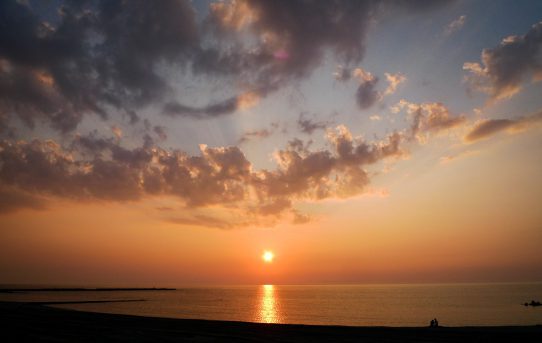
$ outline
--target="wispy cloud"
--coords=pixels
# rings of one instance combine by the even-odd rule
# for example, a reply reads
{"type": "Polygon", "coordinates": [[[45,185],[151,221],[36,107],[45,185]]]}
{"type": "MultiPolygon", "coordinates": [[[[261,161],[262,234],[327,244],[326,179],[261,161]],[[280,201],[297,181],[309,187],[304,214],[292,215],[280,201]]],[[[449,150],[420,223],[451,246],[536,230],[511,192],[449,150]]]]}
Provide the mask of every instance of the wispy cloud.
{"type": "Polygon", "coordinates": [[[269,128],[267,128],[256,130],[251,130],[245,131],[239,139],[238,142],[240,145],[252,140],[257,140],[266,138],[270,136],[279,128],[279,124],[277,123],[272,123],[269,128]]]}
{"type": "Polygon", "coordinates": [[[467,16],[466,15],[462,15],[456,19],[452,21],[444,28],[444,32],[442,33],[446,36],[449,36],[458,31],[462,29],[465,24],[467,20],[467,16]]]}
{"type": "Polygon", "coordinates": [[[516,119],[487,119],[478,121],[465,137],[465,141],[469,143],[488,138],[491,136],[504,131],[513,132],[521,131],[541,125],[542,119],[542,112],[539,112],[533,115],[516,119]]]}
{"type": "Polygon", "coordinates": [[[308,118],[308,115],[302,111],[299,116],[297,122],[298,127],[300,131],[307,134],[311,134],[317,130],[324,130],[332,125],[334,123],[331,121],[319,121],[314,119],[308,118]]]}

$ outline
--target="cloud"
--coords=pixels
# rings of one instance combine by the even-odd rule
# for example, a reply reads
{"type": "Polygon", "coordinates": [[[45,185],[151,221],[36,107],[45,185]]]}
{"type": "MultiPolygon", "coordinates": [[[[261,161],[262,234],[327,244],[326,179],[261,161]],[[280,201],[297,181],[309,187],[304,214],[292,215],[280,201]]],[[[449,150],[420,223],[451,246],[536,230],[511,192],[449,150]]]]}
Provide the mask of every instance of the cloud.
{"type": "Polygon", "coordinates": [[[384,92],[384,95],[390,95],[394,93],[399,85],[407,80],[405,76],[403,74],[399,73],[394,74],[386,73],[385,74],[386,79],[388,82],[388,86],[384,92]]]}
{"type": "Polygon", "coordinates": [[[345,82],[350,80],[352,76],[351,70],[341,65],[340,65],[336,67],[336,71],[333,73],[334,79],[341,82],[345,82]]]}
{"type": "MultiPolygon", "coordinates": [[[[148,106],[164,107],[168,114],[197,118],[206,118],[228,114],[255,106],[264,97],[294,80],[305,78],[319,65],[328,51],[342,64],[353,65],[362,61],[365,52],[366,38],[370,25],[385,8],[401,7],[416,11],[435,6],[433,2],[413,5],[408,2],[366,1],[338,1],[320,2],[292,1],[278,2],[243,0],[211,3],[208,17],[198,18],[190,0],[165,0],[157,2],[138,0],[82,1],[57,1],[34,7],[30,1],[0,1],[0,11],[3,15],[0,39],[0,112],[20,119],[30,127],[44,123],[63,133],[74,131],[85,116],[94,115],[106,119],[113,115],[127,116],[132,124],[139,120],[138,111],[148,106]],[[174,100],[182,90],[178,78],[193,77],[233,84],[238,95],[224,100],[210,99],[208,104],[200,107],[174,100]]],[[[447,3],[439,0],[436,5],[447,3]]]]}
{"type": "Polygon", "coordinates": [[[356,92],[356,99],[358,106],[362,109],[366,109],[374,105],[374,104],[382,99],[382,94],[378,91],[376,89],[379,79],[368,72],[361,68],[356,68],[352,74],[361,81],[356,92]]]}
{"type": "Polygon", "coordinates": [[[416,103],[412,103],[402,99],[395,105],[391,107],[391,113],[398,113],[403,109],[405,109],[411,120],[411,124],[409,136],[418,140],[421,142],[425,141],[427,134],[436,134],[444,130],[450,129],[465,124],[467,120],[464,115],[455,116],[451,114],[447,107],[442,104],[437,102],[416,103]]]}
{"type": "Polygon", "coordinates": [[[226,230],[232,229],[243,225],[237,225],[233,223],[229,220],[224,220],[219,218],[206,215],[194,215],[190,217],[179,217],[169,218],[167,221],[171,223],[190,226],[208,227],[226,230]]]}
{"type": "Polygon", "coordinates": [[[317,121],[306,117],[306,113],[302,112],[302,114],[301,112],[297,121],[298,128],[299,128],[301,132],[308,134],[312,134],[314,131],[319,130],[324,130],[332,124],[332,122],[330,121],[317,121]]]}
{"type": "Polygon", "coordinates": [[[0,214],[8,213],[16,211],[21,209],[26,208],[37,210],[42,210],[46,208],[46,200],[42,198],[20,190],[10,187],[4,187],[0,185],[0,214]]]}
{"type": "Polygon", "coordinates": [[[390,74],[392,73],[384,73],[389,86],[383,91],[377,90],[379,78],[360,67],[356,68],[351,71],[345,67],[339,66],[334,74],[335,77],[338,81],[345,82],[353,78],[359,81],[359,84],[355,95],[357,103],[360,109],[366,109],[371,107],[375,104],[380,101],[386,96],[390,95],[396,92],[398,86],[406,81],[406,77],[400,73],[390,74]]]}
{"type": "Polygon", "coordinates": [[[153,129],[154,133],[158,136],[160,140],[165,140],[168,138],[165,127],[161,126],[154,126],[153,129]]]}
{"type": "Polygon", "coordinates": [[[478,63],[467,62],[463,65],[463,69],[469,73],[465,78],[471,88],[475,90],[489,94],[491,100],[498,100],[512,97],[521,90],[522,84],[526,76],[530,76],[534,82],[542,80],[542,63],[540,57],[542,53],[542,21],[532,26],[530,30],[523,36],[511,36],[502,40],[499,46],[491,49],[483,49],[481,57],[482,64],[478,63]]]}
{"type": "Polygon", "coordinates": [[[449,36],[458,31],[462,29],[465,24],[467,19],[467,15],[461,15],[461,16],[451,22],[445,27],[444,32],[444,36],[449,36]]]}
{"type": "Polygon", "coordinates": [[[367,81],[362,82],[358,87],[356,94],[356,99],[358,106],[362,109],[366,109],[371,107],[377,102],[381,99],[381,94],[375,89],[378,82],[378,78],[374,78],[374,79],[367,81]]]}
{"type": "Polygon", "coordinates": [[[123,134],[122,129],[119,127],[115,125],[114,124],[111,128],[111,130],[117,139],[118,139],[122,138],[123,134]]]}
{"type": "Polygon", "coordinates": [[[353,138],[348,129],[343,126],[339,126],[334,130],[327,130],[327,141],[333,146],[331,150],[312,151],[289,148],[275,152],[275,159],[278,165],[278,169],[274,171],[260,171],[256,180],[261,199],[269,198],[274,199],[282,197],[289,197],[311,199],[315,200],[333,197],[346,197],[361,193],[369,183],[369,177],[363,166],[369,165],[386,158],[403,156],[404,152],[400,147],[401,135],[397,133],[391,135],[381,142],[370,144],[358,138],[353,138]]]}
{"type": "Polygon", "coordinates": [[[198,119],[212,118],[233,113],[238,110],[246,110],[256,106],[259,102],[261,97],[265,92],[261,93],[254,91],[248,91],[219,102],[206,105],[202,107],[197,107],[187,106],[174,101],[166,103],[163,108],[163,113],[170,116],[175,116],[188,117],[198,119]]]}
{"type": "Polygon", "coordinates": [[[262,129],[258,130],[250,130],[245,132],[238,141],[238,144],[242,144],[255,139],[261,139],[266,138],[273,134],[273,130],[271,129],[262,129]]]}
{"type": "MultiPolygon", "coordinates": [[[[382,141],[370,143],[352,136],[347,127],[339,126],[334,130],[328,130],[327,137],[331,150],[310,151],[308,145],[299,140],[294,140],[283,149],[275,152],[276,169],[254,170],[252,165],[238,147],[215,147],[200,146],[200,155],[192,156],[178,150],[168,150],[155,146],[143,146],[130,149],[123,147],[119,139],[98,137],[96,133],[77,137],[66,148],[51,140],[19,141],[15,142],[1,141],[0,146],[0,185],[2,189],[14,190],[20,194],[32,193],[34,197],[75,199],[90,201],[139,201],[147,197],[162,195],[172,196],[182,201],[186,208],[201,208],[220,207],[234,209],[251,216],[250,223],[261,222],[259,217],[271,217],[264,222],[272,223],[283,215],[288,215],[295,221],[303,217],[300,213],[295,212],[294,204],[299,201],[338,197],[343,198],[363,193],[370,182],[370,177],[364,167],[384,159],[401,157],[404,152],[400,147],[403,137],[397,133],[391,134],[382,141]]],[[[11,208],[38,206],[38,202],[33,203],[30,198],[16,197],[11,208]]]]}
{"type": "Polygon", "coordinates": [[[488,138],[493,135],[505,131],[519,131],[539,125],[542,120],[542,112],[539,112],[531,116],[514,119],[490,119],[482,120],[475,124],[468,134],[464,137],[466,142],[472,142],[488,138]]]}
{"type": "Polygon", "coordinates": [[[233,97],[220,102],[202,107],[194,107],[183,105],[177,102],[170,102],[166,104],[163,109],[164,114],[171,116],[176,116],[198,118],[196,119],[210,118],[233,113],[238,109],[238,97],[233,97]]]}
{"type": "Polygon", "coordinates": [[[155,3],[137,0],[124,2],[112,0],[101,2],[62,2],[58,8],[52,8],[58,3],[47,3],[51,10],[39,13],[26,3],[13,1],[1,1],[0,11],[3,15],[0,37],[0,110],[15,114],[30,126],[34,126],[36,120],[48,122],[54,128],[62,132],[72,131],[86,114],[96,114],[105,119],[112,110],[127,113],[134,122],[137,117],[135,109],[161,99],[171,89],[168,81],[157,72],[156,66],[161,63],[180,65],[191,57],[199,45],[199,35],[194,12],[189,2],[168,0],[155,3]]]}
{"type": "Polygon", "coordinates": [[[442,165],[445,165],[462,158],[464,158],[477,155],[481,152],[477,150],[466,150],[458,153],[447,155],[440,158],[440,162],[438,162],[442,165]]]}

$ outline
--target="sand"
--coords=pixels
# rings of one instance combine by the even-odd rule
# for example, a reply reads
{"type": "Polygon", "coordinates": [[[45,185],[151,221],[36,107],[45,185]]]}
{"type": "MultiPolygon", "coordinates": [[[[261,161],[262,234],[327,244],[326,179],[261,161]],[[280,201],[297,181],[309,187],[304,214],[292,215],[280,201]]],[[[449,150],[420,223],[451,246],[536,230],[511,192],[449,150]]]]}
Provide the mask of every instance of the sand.
{"type": "Polygon", "coordinates": [[[113,341],[146,342],[176,341],[197,342],[462,342],[542,342],[542,326],[494,327],[449,327],[430,328],[321,326],[305,325],[269,324],[204,320],[158,318],[137,316],[93,313],[61,309],[34,303],[0,302],[0,318],[2,330],[2,342],[36,341],[45,342],[109,342],[113,341]]]}

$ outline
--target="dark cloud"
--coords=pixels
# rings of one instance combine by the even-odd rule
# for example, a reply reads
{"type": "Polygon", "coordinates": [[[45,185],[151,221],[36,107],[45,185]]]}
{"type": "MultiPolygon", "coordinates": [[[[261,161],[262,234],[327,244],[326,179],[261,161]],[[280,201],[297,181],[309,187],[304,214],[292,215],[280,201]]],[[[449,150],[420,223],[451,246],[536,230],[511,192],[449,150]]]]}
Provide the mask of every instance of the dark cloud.
{"type": "Polygon", "coordinates": [[[379,79],[375,77],[374,78],[367,80],[362,81],[358,87],[356,93],[356,101],[360,109],[366,109],[371,107],[377,102],[381,99],[381,94],[376,89],[379,79]]]}
{"type": "Polygon", "coordinates": [[[308,76],[321,62],[326,51],[331,51],[342,64],[351,65],[361,62],[364,54],[368,28],[384,7],[398,6],[415,10],[432,6],[435,2],[398,4],[386,1],[262,1],[254,0],[211,3],[209,17],[200,25],[189,0],[165,0],[156,2],[140,0],[60,1],[34,7],[22,1],[8,0],[0,2],[0,111],[2,115],[19,116],[29,127],[43,121],[62,132],[73,131],[85,115],[97,115],[103,118],[118,112],[134,124],[140,119],[136,111],[150,104],[165,106],[165,112],[172,115],[201,118],[230,114],[254,100],[242,96],[247,93],[262,98],[291,81],[308,76]],[[170,75],[183,75],[188,70],[197,77],[222,78],[227,82],[236,81],[240,95],[221,101],[211,100],[208,105],[200,107],[171,101],[177,91],[170,75]],[[255,39],[242,40],[246,32],[255,39]]]}
{"type": "Polygon", "coordinates": [[[154,126],[153,129],[154,133],[161,139],[159,140],[165,140],[168,138],[165,127],[161,126],[154,126]]]}
{"type": "MultiPolygon", "coordinates": [[[[212,3],[209,23],[221,37],[237,37],[239,32],[252,34],[255,39],[245,46],[243,42],[234,39],[234,48],[227,51],[208,51],[197,63],[199,71],[219,70],[225,75],[229,69],[231,75],[241,78],[244,85],[250,85],[250,89],[259,89],[262,97],[293,80],[297,80],[308,76],[314,69],[320,65],[326,52],[334,54],[338,61],[346,66],[356,65],[363,59],[366,47],[366,38],[371,24],[386,8],[397,7],[417,11],[442,5],[448,1],[439,1],[417,2],[415,6],[410,2],[341,0],[335,1],[311,1],[304,0],[282,1],[242,0],[212,3]]],[[[338,70],[337,79],[348,80],[351,76],[348,67],[338,70]]],[[[364,97],[371,102],[372,93],[364,97]]]]}
{"type": "Polygon", "coordinates": [[[542,112],[540,112],[531,116],[515,119],[489,119],[478,122],[465,137],[466,142],[472,142],[487,138],[493,135],[506,130],[520,130],[527,129],[542,122],[542,112]]]}
{"type": "Polygon", "coordinates": [[[315,131],[318,130],[324,130],[333,123],[330,121],[318,121],[308,118],[307,117],[306,113],[301,112],[297,122],[298,127],[302,133],[311,134],[315,131]]]}
{"type": "Polygon", "coordinates": [[[189,117],[200,119],[205,118],[210,118],[233,113],[237,110],[238,106],[238,101],[237,97],[233,97],[214,104],[212,104],[202,107],[194,107],[183,105],[177,102],[172,102],[168,103],[164,106],[163,111],[166,115],[172,116],[176,116],[189,117]]]}
{"type": "Polygon", "coordinates": [[[484,49],[481,56],[482,64],[478,63],[465,63],[463,68],[471,73],[466,78],[474,89],[488,93],[492,99],[501,99],[511,97],[519,91],[526,76],[530,76],[535,81],[542,81],[542,21],[533,26],[524,36],[511,36],[503,39],[500,45],[491,49],[484,49]]]}
{"type": "Polygon", "coordinates": [[[367,109],[383,99],[384,97],[395,93],[400,84],[406,81],[406,77],[401,73],[397,73],[393,74],[389,73],[384,73],[388,85],[386,89],[382,91],[377,90],[379,78],[373,75],[369,72],[360,67],[350,70],[342,66],[339,66],[334,74],[336,80],[343,82],[348,81],[355,78],[359,83],[355,96],[357,105],[361,109],[367,109]]]}
{"type": "Polygon", "coordinates": [[[166,79],[156,71],[157,64],[164,62],[181,66],[198,46],[199,38],[193,10],[189,2],[169,0],[157,2],[131,1],[64,2],[56,11],[56,17],[47,17],[22,2],[8,0],[0,2],[0,111],[19,116],[31,127],[36,120],[45,120],[62,132],[73,130],[85,114],[97,114],[106,118],[110,108],[126,113],[132,122],[136,122],[138,117],[133,108],[148,104],[163,97],[170,88],[166,79]]]}
{"type": "Polygon", "coordinates": [[[251,130],[244,132],[242,136],[238,139],[238,144],[243,144],[251,140],[257,139],[261,139],[269,137],[273,133],[272,129],[262,129],[260,130],[251,130]]]}
{"type": "Polygon", "coordinates": [[[309,71],[320,63],[325,48],[329,48],[342,60],[349,62],[359,62],[364,55],[366,32],[377,6],[377,2],[371,1],[310,1],[281,1],[273,2],[256,0],[216,3],[211,7],[214,20],[223,30],[235,30],[246,28],[259,37],[266,37],[258,47],[261,63],[260,68],[265,68],[264,72],[294,77],[307,75],[309,71]]]}
{"type": "Polygon", "coordinates": [[[337,67],[335,73],[334,71],[333,75],[337,81],[344,82],[346,82],[350,80],[352,76],[352,74],[351,70],[341,65],[337,67]]]}

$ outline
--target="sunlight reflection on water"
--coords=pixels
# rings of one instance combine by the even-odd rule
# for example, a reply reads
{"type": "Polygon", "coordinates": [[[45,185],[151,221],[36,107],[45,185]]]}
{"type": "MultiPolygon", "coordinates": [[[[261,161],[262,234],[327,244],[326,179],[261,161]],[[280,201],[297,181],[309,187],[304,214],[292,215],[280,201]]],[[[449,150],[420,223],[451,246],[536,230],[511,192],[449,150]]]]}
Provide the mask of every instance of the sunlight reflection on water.
{"type": "Polygon", "coordinates": [[[256,321],[266,323],[281,323],[280,317],[278,299],[273,285],[262,285],[260,289],[260,298],[259,309],[256,321]]]}

